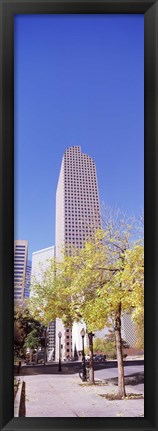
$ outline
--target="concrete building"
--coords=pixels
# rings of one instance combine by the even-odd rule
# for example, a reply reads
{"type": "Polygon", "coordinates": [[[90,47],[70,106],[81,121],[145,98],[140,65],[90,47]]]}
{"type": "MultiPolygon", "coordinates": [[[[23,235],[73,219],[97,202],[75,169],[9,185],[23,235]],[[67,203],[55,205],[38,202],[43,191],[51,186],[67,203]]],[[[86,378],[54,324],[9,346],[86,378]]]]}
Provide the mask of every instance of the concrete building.
{"type": "Polygon", "coordinates": [[[50,259],[54,257],[55,251],[55,250],[54,246],[50,246],[52,247],[45,248],[32,253],[32,267],[31,278],[31,282],[32,284],[34,277],[37,281],[41,281],[44,271],[48,268],[50,259]]]}
{"type": "MultiPolygon", "coordinates": [[[[89,155],[82,153],[80,146],[74,146],[66,149],[63,156],[61,166],[56,194],[56,257],[60,260],[62,256],[62,247],[65,246],[69,254],[73,246],[80,248],[84,247],[84,243],[87,237],[91,237],[95,229],[101,227],[101,219],[99,195],[96,169],[94,161],[89,155]]],[[[63,346],[62,353],[63,357],[70,356],[73,354],[74,348],[78,351],[82,350],[80,331],[84,324],[75,324],[71,333],[70,328],[64,328],[64,327],[60,319],[57,319],[56,324],[56,339],[57,353],[59,340],[58,337],[58,332],[62,331],[62,342],[63,346]]]]}
{"type": "Polygon", "coordinates": [[[18,304],[23,304],[24,302],[25,293],[26,279],[27,258],[28,256],[28,241],[26,240],[15,240],[14,243],[14,301],[15,305],[18,304]]]}
{"type": "MultiPolygon", "coordinates": [[[[35,251],[37,252],[32,253],[32,266],[31,281],[31,285],[33,282],[35,278],[39,283],[42,280],[43,274],[45,271],[49,266],[50,259],[54,257],[55,253],[55,247],[53,246],[41,250],[35,251]]],[[[55,322],[50,322],[50,324],[48,328],[48,343],[47,360],[51,362],[51,361],[55,359],[55,322]]]]}

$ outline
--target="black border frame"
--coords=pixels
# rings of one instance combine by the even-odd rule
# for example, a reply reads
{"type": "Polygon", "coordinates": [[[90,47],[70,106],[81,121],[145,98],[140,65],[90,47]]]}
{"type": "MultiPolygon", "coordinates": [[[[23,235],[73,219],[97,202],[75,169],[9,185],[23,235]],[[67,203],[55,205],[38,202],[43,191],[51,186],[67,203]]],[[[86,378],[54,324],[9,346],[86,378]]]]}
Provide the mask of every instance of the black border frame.
{"type": "Polygon", "coordinates": [[[156,400],[158,402],[158,345],[156,337],[158,331],[157,306],[158,306],[156,286],[158,275],[156,264],[158,253],[157,228],[156,223],[158,211],[158,190],[157,186],[158,178],[157,148],[158,138],[158,0],[65,0],[0,0],[0,27],[1,31],[0,44],[0,78],[1,82],[0,99],[0,132],[1,136],[0,171],[0,249],[1,253],[0,266],[0,315],[1,319],[0,332],[0,340],[1,344],[0,355],[1,364],[0,369],[1,394],[0,399],[0,424],[2,430],[36,430],[57,429],[61,430],[70,429],[95,430],[99,428],[108,430],[113,429],[158,430],[158,410],[156,413],[156,400]],[[139,13],[144,14],[145,34],[145,62],[144,66],[145,76],[145,97],[144,106],[145,124],[144,128],[145,136],[145,418],[14,418],[13,405],[13,347],[13,295],[13,251],[14,231],[13,227],[14,213],[14,80],[14,14],[38,14],[61,13],[96,13],[139,13]]]}

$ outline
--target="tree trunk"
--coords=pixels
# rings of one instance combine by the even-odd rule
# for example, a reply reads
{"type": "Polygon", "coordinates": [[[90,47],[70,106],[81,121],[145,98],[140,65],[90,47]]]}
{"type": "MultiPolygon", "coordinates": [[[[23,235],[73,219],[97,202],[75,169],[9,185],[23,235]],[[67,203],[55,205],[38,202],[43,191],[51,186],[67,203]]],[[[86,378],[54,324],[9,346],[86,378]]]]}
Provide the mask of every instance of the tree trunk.
{"type": "Polygon", "coordinates": [[[117,309],[115,319],[115,328],[114,326],[116,345],[117,358],[118,366],[118,398],[121,399],[125,397],[126,395],[125,388],[124,375],[123,358],[122,349],[121,330],[121,302],[120,302],[117,309]]]}
{"type": "Polygon", "coordinates": [[[89,344],[89,357],[90,355],[89,364],[89,383],[91,384],[95,384],[94,379],[94,372],[93,355],[93,334],[91,331],[89,334],[88,332],[89,344]]]}
{"type": "Polygon", "coordinates": [[[33,351],[34,350],[30,349],[30,363],[34,362],[33,361],[33,351]]]}

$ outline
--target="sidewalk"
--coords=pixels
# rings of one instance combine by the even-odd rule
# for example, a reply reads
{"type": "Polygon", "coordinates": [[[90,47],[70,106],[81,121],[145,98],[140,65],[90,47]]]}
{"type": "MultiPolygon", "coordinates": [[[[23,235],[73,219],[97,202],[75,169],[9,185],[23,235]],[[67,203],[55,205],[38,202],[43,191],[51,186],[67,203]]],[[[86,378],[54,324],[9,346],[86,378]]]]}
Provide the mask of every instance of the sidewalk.
{"type": "MultiPolygon", "coordinates": [[[[98,395],[114,392],[113,391],[117,392],[117,388],[112,385],[102,385],[88,386],[87,384],[83,384],[77,374],[72,375],[54,374],[56,375],[48,374],[33,375],[20,377],[25,383],[25,403],[26,417],[120,417],[136,417],[144,415],[144,399],[122,400],[110,401],[98,395]]],[[[129,386],[125,388],[127,393],[141,393],[137,390],[129,386]]]]}

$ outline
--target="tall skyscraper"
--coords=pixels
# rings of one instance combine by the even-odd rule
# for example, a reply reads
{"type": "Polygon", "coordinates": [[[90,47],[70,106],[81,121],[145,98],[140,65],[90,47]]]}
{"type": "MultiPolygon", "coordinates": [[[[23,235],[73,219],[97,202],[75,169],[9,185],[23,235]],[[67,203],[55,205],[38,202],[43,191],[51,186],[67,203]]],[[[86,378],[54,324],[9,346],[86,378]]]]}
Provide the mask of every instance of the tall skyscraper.
{"type": "MultiPolygon", "coordinates": [[[[37,252],[32,253],[32,268],[31,279],[31,284],[35,278],[39,283],[42,280],[43,274],[49,266],[49,262],[51,258],[53,258],[55,253],[55,249],[54,246],[40,250],[36,251],[37,252]]],[[[47,361],[51,361],[55,359],[55,322],[50,322],[48,329],[48,348],[47,361]]]]}
{"type": "Polygon", "coordinates": [[[19,304],[23,304],[25,295],[26,277],[27,258],[28,254],[28,241],[26,240],[15,240],[14,243],[14,302],[16,306],[17,302],[19,304]]]}
{"type": "MultiPolygon", "coordinates": [[[[56,197],[56,258],[61,260],[62,254],[62,247],[64,246],[68,249],[67,253],[71,253],[71,246],[82,248],[87,237],[91,237],[96,228],[101,228],[101,219],[99,195],[96,168],[93,159],[88,155],[81,152],[81,146],[74,146],[66,149],[63,156],[57,188],[56,197]]],[[[75,345],[78,351],[82,349],[81,342],[81,337],[77,335],[77,330],[79,333],[79,325],[74,325],[77,329],[72,332],[67,328],[64,327],[59,319],[56,320],[56,345],[58,345],[58,332],[62,331],[63,357],[71,356],[75,345]]]]}
{"type": "Polygon", "coordinates": [[[98,188],[96,168],[93,159],[88,155],[81,152],[81,149],[78,145],[65,150],[61,166],[56,195],[56,256],[61,258],[61,251],[63,245],[71,244],[76,246],[82,248],[86,237],[91,235],[95,227],[101,227],[101,221],[99,195],[98,188]]]}
{"type": "Polygon", "coordinates": [[[30,260],[27,260],[26,269],[26,279],[25,283],[24,296],[25,298],[29,298],[30,292],[31,277],[31,273],[32,263],[30,260]]]}

